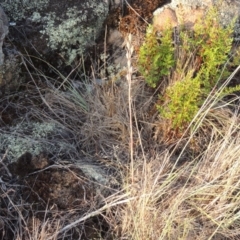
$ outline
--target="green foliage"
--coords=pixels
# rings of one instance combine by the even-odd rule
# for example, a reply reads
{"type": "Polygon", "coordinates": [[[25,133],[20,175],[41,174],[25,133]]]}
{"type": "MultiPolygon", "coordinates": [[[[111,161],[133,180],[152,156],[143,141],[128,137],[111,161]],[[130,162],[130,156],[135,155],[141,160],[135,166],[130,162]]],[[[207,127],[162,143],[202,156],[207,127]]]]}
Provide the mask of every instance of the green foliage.
{"type": "Polygon", "coordinates": [[[156,32],[151,24],[147,30],[146,38],[144,43],[140,49],[139,56],[139,70],[145,78],[148,85],[152,87],[156,87],[162,77],[169,75],[171,68],[175,65],[174,54],[174,47],[172,43],[172,32],[170,28],[166,30],[161,38],[157,36],[156,32]]]}
{"type": "Polygon", "coordinates": [[[172,128],[182,130],[186,125],[186,124],[190,122],[198,111],[198,105],[195,104],[199,100],[200,90],[200,82],[195,79],[191,79],[191,73],[184,78],[178,81],[173,85],[168,87],[163,98],[164,105],[158,105],[157,107],[162,117],[169,120],[172,128]]]}
{"type": "MultiPolygon", "coordinates": [[[[169,76],[170,83],[164,91],[163,95],[159,96],[160,100],[157,108],[161,117],[167,121],[170,125],[169,129],[174,130],[178,132],[183,130],[192,120],[201,106],[203,102],[212,90],[218,86],[221,81],[229,75],[227,68],[222,66],[226,63],[229,57],[228,55],[232,48],[234,21],[227,27],[223,27],[220,23],[220,17],[216,8],[211,8],[203,20],[201,19],[195,24],[193,29],[186,28],[184,25],[176,27],[179,32],[178,37],[178,43],[174,42],[173,31],[169,28],[162,33],[163,37],[158,38],[151,25],[147,33],[145,42],[140,50],[140,58],[139,63],[140,67],[140,71],[145,78],[148,85],[152,87],[156,87],[164,80],[164,76],[169,76]]],[[[229,88],[224,93],[231,93],[239,89],[239,87],[229,88]]]]}
{"type": "Polygon", "coordinates": [[[227,87],[224,89],[223,90],[220,94],[221,99],[222,98],[226,96],[230,95],[235,92],[240,92],[240,85],[237,85],[233,87],[227,87]]]}
{"type": "Polygon", "coordinates": [[[217,12],[217,9],[214,8],[209,10],[204,23],[199,23],[195,25],[195,37],[198,42],[198,53],[200,57],[202,62],[201,67],[196,77],[201,82],[202,90],[207,96],[212,89],[219,80],[224,78],[230,73],[225,69],[223,70],[221,66],[227,61],[228,55],[231,51],[233,38],[232,35],[234,26],[232,22],[226,29],[220,23],[220,17],[217,12]]]}

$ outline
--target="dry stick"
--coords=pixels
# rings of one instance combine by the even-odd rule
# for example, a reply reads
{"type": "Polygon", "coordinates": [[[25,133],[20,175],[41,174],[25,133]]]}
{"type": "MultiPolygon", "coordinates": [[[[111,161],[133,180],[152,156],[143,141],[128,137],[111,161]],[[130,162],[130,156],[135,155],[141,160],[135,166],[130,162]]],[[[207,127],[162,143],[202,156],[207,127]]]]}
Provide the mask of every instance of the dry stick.
{"type": "MultiPolygon", "coordinates": [[[[136,197],[126,198],[128,197],[128,194],[125,194],[119,197],[124,199],[123,200],[121,200],[114,202],[110,204],[107,204],[97,210],[92,212],[81,218],[67,225],[57,232],[54,234],[57,235],[71,229],[80,223],[85,221],[88,219],[98,215],[102,213],[106,210],[119,205],[128,203],[129,202],[138,198],[140,197],[136,197]]],[[[141,196],[141,198],[148,197],[150,196],[147,194],[145,194],[141,196]]]]}
{"type": "Polygon", "coordinates": [[[60,85],[55,91],[55,92],[58,91],[59,91],[59,90],[66,82],[66,80],[67,82],[69,78],[74,71],[80,66],[81,62],[78,63],[78,64],[68,75],[60,85]]]}
{"type": "Polygon", "coordinates": [[[107,41],[107,26],[106,24],[105,30],[104,45],[104,74],[106,74],[106,65],[107,51],[107,45],[106,47],[107,41]]]}
{"type": "MultiPolygon", "coordinates": [[[[2,164],[7,173],[9,177],[12,177],[12,175],[9,170],[7,166],[5,165],[3,161],[6,157],[8,153],[8,149],[4,154],[2,158],[0,158],[0,164],[2,164]]],[[[1,177],[0,179],[1,181],[1,177]]]]}
{"type": "MultiPolygon", "coordinates": [[[[19,53],[22,60],[22,62],[24,65],[26,69],[29,74],[29,75],[33,82],[36,87],[37,90],[42,100],[46,105],[53,113],[57,118],[58,116],[54,111],[52,107],[48,104],[45,98],[42,94],[36,82],[31,74],[29,69],[26,63],[25,59],[23,55],[19,53]]],[[[30,61],[27,62],[33,66],[30,61]]]]}
{"type": "Polygon", "coordinates": [[[142,20],[147,24],[148,24],[150,23],[146,21],[134,8],[129,4],[127,0],[125,0],[125,1],[127,5],[137,16],[141,18],[141,20],[142,20]]]}
{"type": "Polygon", "coordinates": [[[129,34],[126,41],[126,48],[127,66],[127,73],[126,78],[128,82],[128,99],[129,115],[130,133],[130,141],[129,145],[130,149],[131,169],[132,173],[132,183],[133,181],[133,137],[132,118],[132,96],[131,92],[132,74],[133,70],[131,64],[131,58],[133,51],[133,47],[131,44],[132,36],[133,35],[129,34]]]}
{"type": "MultiPolygon", "coordinates": [[[[107,205],[109,204],[107,204],[101,208],[88,214],[85,216],[67,225],[57,232],[56,235],[57,235],[74,227],[78,224],[85,221],[90,218],[96,216],[100,214],[106,210],[112,207],[122,204],[126,203],[134,199],[134,197],[126,199],[107,205]]],[[[121,196],[124,197],[126,196],[121,196]]]]}

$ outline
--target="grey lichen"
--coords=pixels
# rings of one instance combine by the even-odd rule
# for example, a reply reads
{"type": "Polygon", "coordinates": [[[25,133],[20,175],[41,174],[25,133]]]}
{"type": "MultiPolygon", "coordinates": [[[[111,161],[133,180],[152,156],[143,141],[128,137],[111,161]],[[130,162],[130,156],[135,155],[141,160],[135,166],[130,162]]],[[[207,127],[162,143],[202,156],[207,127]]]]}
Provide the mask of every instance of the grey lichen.
{"type": "Polygon", "coordinates": [[[3,41],[5,37],[8,33],[8,19],[5,13],[1,7],[0,5],[0,67],[3,64],[4,60],[4,55],[2,49],[3,41]]]}
{"type": "Polygon", "coordinates": [[[17,55],[8,51],[7,54],[4,59],[4,64],[0,66],[0,95],[1,97],[4,92],[4,94],[8,94],[13,91],[17,91],[20,86],[24,80],[24,78],[22,75],[20,78],[21,68],[21,61],[17,56],[17,55]]]}
{"type": "Polygon", "coordinates": [[[41,10],[45,8],[48,5],[49,1],[50,0],[20,0],[22,1],[16,0],[2,0],[1,3],[1,5],[8,14],[11,19],[12,20],[16,21],[24,19],[28,14],[28,12],[33,10],[33,9],[37,10],[41,10]]]}
{"type": "Polygon", "coordinates": [[[25,123],[20,123],[7,129],[0,129],[0,143],[1,141],[0,149],[0,153],[3,154],[7,152],[7,156],[10,161],[16,161],[20,156],[26,152],[29,152],[33,155],[38,155],[43,152],[47,152],[49,154],[68,154],[76,151],[75,147],[69,143],[67,136],[68,135],[66,129],[54,123],[49,123],[29,122],[31,123],[23,122],[25,123]]]}
{"type": "Polygon", "coordinates": [[[67,9],[65,13],[60,17],[53,13],[49,13],[44,19],[44,30],[40,31],[47,37],[48,46],[53,50],[60,50],[66,61],[69,65],[75,59],[78,54],[80,55],[85,51],[86,47],[93,45],[100,31],[103,22],[106,16],[107,12],[107,5],[102,2],[98,3],[94,1],[82,3],[82,9],[80,10],[76,7],[72,7],[67,9]]]}
{"type": "Polygon", "coordinates": [[[33,12],[32,16],[30,18],[31,21],[35,23],[37,23],[41,22],[41,20],[42,18],[40,13],[38,12],[33,12]]]}
{"type": "MultiPolygon", "coordinates": [[[[1,5],[11,20],[15,21],[23,26],[29,26],[36,32],[36,24],[38,28],[39,37],[43,36],[37,40],[44,54],[47,53],[51,53],[52,50],[60,54],[67,64],[71,64],[77,55],[81,55],[88,47],[94,44],[102,28],[102,25],[108,13],[108,7],[109,9],[108,1],[104,0],[87,0],[59,1],[59,3],[56,7],[56,0],[8,0],[2,0],[1,5]]],[[[35,34],[28,33],[28,38],[33,38],[35,34]]],[[[29,42],[36,42],[35,40],[29,39],[29,42]]],[[[38,50],[38,46],[33,46],[38,50]]],[[[28,31],[32,29],[28,27],[28,31]]]]}

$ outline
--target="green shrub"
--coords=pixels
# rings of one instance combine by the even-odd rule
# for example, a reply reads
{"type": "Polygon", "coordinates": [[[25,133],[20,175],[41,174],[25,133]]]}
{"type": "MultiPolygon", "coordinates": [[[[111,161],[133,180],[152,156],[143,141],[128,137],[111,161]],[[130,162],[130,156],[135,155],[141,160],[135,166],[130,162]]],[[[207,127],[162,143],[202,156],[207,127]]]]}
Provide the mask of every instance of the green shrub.
{"type": "MultiPolygon", "coordinates": [[[[223,66],[227,61],[232,48],[234,21],[228,27],[223,27],[220,23],[220,17],[216,8],[211,8],[208,12],[204,20],[199,19],[192,29],[187,28],[183,25],[176,27],[179,33],[178,38],[178,43],[174,42],[173,30],[168,28],[162,33],[162,37],[158,37],[152,26],[149,26],[144,43],[140,50],[139,63],[139,68],[141,73],[145,78],[148,85],[152,87],[158,87],[160,83],[164,80],[164,77],[169,76],[168,85],[164,91],[163,95],[159,96],[160,102],[157,107],[161,117],[170,124],[170,129],[178,132],[183,130],[192,120],[201,106],[203,102],[212,90],[218,86],[221,82],[229,73],[227,69],[223,66]]],[[[229,88],[224,92],[229,94],[239,88],[229,88]]]]}
{"type": "Polygon", "coordinates": [[[199,95],[201,94],[200,85],[199,81],[191,78],[191,73],[184,78],[178,81],[173,85],[168,87],[163,98],[163,105],[158,105],[157,108],[161,114],[162,118],[169,120],[171,127],[177,130],[180,130],[184,128],[186,124],[190,122],[197,112],[198,110],[198,106],[196,103],[199,99],[199,95]]]}
{"type": "Polygon", "coordinates": [[[140,49],[139,58],[139,70],[144,77],[148,85],[152,87],[156,87],[162,77],[169,75],[171,68],[175,66],[174,53],[174,47],[172,43],[172,30],[170,29],[166,30],[161,38],[157,36],[155,31],[152,25],[149,25],[148,30],[147,28],[146,38],[144,43],[140,49]]]}

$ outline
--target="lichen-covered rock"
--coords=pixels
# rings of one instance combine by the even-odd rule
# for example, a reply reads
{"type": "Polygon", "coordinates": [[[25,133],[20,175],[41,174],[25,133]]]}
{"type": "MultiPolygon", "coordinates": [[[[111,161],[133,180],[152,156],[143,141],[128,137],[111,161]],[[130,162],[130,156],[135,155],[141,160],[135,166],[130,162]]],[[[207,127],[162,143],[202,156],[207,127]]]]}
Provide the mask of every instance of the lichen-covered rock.
{"type": "MultiPolygon", "coordinates": [[[[235,23],[234,34],[234,39],[235,41],[239,41],[240,39],[240,1],[236,0],[223,0],[221,3],[220,7],[221,21],[223,25],[228,25],[235,17],[237,18],[235,23]]],[[[216,0],[213,1],[216,2],[216,0]]]]}
{"type": "Polygon", "coordinates": [[[0,157],[7,153],[6,155],[9,161],[11,162],[15,161],[26,152],[30,152],[33,156],[37,156],[41,153],[46,152],[47,154],[60,155],[68,155],[72,153],[76,152],[75,147],[71,144],[69,132],[62,127],[54,123],[50,123],[46,122],[45,123],[33,122],[24,122],[11,127],[1,128],[0,133],[0,157]]]}
{"type": "Polygon", "coordinates": [[[3,64],[4,60],[4,55],[2,50],[3,42],[3,41],[5,37],[8,33],[8,19],[6,15],[0,5],[0,67],[3,64]]]}
{"type": "Polygon", "coordinates": [[[17,55],[14,53],[8,52],[4,59],[4,63],[1,65],[0,66],[0,97],[4,95],[14,91],[15,92],[17,91],[21,84],[23,79],[20,77],[21,69],[21,62],[20,58],[17,58],[17,55]]]}
{"type": "Polygon", "coordinates": [[[0,96],[1,96],[7,91],[16,90],[18,87],[20,83],[19,75],[20,69],[20,63],[19,59],[16,58],[16,52],[15,54],[13,49],[13,51],[5,47],[4,50],[6,54],[4,54],[3,49],[3,43],[5,38],[9,31],[9,23],[8,18],[3,10],[1,6],[0,7],[0,96]]]}
{"type": "Polygon", "coordinates": [[[0,2],[5,11],[9,14],[8,15],[12,21],[16,21],[25,19],[34,9],[41,11],[45,9],[48,6],[49,0],[36,0],[30,1],[26,0],[22,1],[16,0],[1,0],[0,2]]]}
{"type": "Polygon", "coordinates": [[[63,158],[70,163],[74,158],[75,164],[75,168],[81,169],[85,175],[95,181],[104,185],[115,184],[117,183],[114,177],[109,176],[101,164],[97,164],[96,159],[92,159],[88,157],[83,158],[78,156],[80,155],[76,145],[72,140],[73,137],[71,133],[64,127],[52,122],[23,122],[13,126],[0,129],[0,160],[4,155],[13,167],[13,165],[17,164],[18,168],[14,170],[17,175],[23,176],[37,169],[45,168],[49,162],[47,156],[53,156],[57,159],[61,160],[63,158]]]}
{"type": "MultiPolygon", "coordinates": [[[[23,31],[28,42],[28,46],[36,49],[41,54],[46,54],[54,51],[61,55],[65,62],[71,64],[77,55],[81,55],[88,47],[94,44],[102,28],[102,25],[108,13],[108,1],[104,0],[75,0],[69,1],[47,0],[30,1],[8,0],[2,0],[0,2],[11,21],[16,22],[16,26],[11,30],[17,29],[23,31]]],[[[23,41],[22,44],[27,45],[23,41]]]]}
{"type": "Polygon", "coordinates": [[[196,8],[201,7],[209,6],[212,2],[212,0],[172,0],[170,4],[173,8],[175,8],[179,6],[181,4],[186,7],[196,8]]]}

